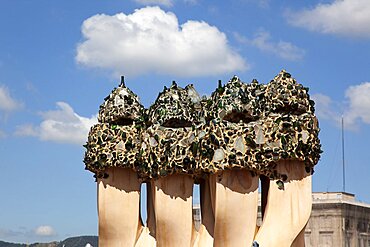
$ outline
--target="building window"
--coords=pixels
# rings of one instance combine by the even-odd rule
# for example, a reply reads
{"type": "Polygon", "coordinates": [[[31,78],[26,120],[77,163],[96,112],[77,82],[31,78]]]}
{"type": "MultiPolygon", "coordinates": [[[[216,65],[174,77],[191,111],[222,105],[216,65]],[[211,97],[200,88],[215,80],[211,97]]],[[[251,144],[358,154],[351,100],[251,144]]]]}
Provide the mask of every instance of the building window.
{"type": "Polygon", "coordinates": [[[322,247],[332,247],[333,245],[333,232],[327,231],[320,231],[319,236],[319,246],[322,247]]]}
{"type": "Polygon", "coordinates": [[[350,220],[349,219],[345,219],[345,228],[346,230],[350,229],[350,220]]]}
{"type": "Polygon", "coordinates": [[[351,247],[351,240],[352,234],[347,234],[347,236],[345,238],[345,247],[351,247]]]}

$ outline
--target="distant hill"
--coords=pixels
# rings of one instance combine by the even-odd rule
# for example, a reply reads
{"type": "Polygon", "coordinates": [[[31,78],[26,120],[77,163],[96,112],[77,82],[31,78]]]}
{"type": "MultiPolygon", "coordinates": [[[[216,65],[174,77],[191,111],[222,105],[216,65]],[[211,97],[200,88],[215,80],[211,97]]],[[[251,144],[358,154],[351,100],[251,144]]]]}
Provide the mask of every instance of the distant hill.
{"type": "Polygon", "coordinates": [[[78,237],[74,237],[68,238],[60,242],[40,243],[34,243],[29,245],[25,244],[12,243],[1,241],[0,242],[0,247],[86,247],[87,243],[94,247],[98,247],[98,237],[96,236],[80,236],[78,237]]]}
{"type": "Polygon", "coordinates": [[[25,247],[28,245],[22,244],[17,244],[11,243],[0,241],[0,247],[25,247]]]}
{"type": "Polygon", "coordinates": [[[96,236],[82,236],[78,237],[74,237],[68,238],[65,240],[57,244],[56,247],[85,247],[88,243],[94,247],[98,247],[98,237],[96,236]]]}

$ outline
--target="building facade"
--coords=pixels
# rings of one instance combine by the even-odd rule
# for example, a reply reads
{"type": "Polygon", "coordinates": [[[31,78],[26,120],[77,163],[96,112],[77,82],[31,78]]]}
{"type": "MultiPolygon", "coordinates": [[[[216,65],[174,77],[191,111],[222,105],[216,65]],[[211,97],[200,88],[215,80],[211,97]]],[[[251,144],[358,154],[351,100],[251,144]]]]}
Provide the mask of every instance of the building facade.
{"type": "Polygon", "coordinates": [[[313,204],[311,216],[305,231],[305,242],[307,247],[314,247],[318,246],[323,247],[370,247],[370,204],[362,203],[355,200],[355,196],[353,194],[340,192],[328,192],[326,193],[313,193],[313,204]]]}

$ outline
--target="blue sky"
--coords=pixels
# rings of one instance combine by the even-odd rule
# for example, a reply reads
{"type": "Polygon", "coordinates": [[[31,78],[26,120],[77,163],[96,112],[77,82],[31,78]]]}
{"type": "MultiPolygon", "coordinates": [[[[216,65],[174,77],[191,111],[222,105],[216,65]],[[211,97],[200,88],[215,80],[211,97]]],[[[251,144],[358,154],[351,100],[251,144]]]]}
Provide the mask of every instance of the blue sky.
{"type": "Polygon", "coordinates": [[[282,69],[286,69],[300,82],[310,88],[311,97],[315,99],[321,130],[320,136],[324,151],[313,178],[313,191],[342,191],[340,117],[344,115],[345,123],[346,191],[356,194],[357,199],[370,203],[370,151],[370,2],[366,0],[295,1],[291,0],[242,0],[220,1],[192,0],[113,0],[98,1],[0,0],[0,151],[1,157],[0,202],[0,240],[23,242],[58,240],[69,236],[97,234],[96,187],[92,174],[84,170],[82,146],[90,126],[95,123],[98,109],[104,98],[119,82],[120,74],[126,75],[126,84],[139,95],[144,105],[149,106],[163,87],[175,80],[182,86],[192,82],[200,93],[208,95],[215,89],[218,78],[225,82],[235,74],[248,83],[255,77],[260,83],[267,83],[282,69]]]}

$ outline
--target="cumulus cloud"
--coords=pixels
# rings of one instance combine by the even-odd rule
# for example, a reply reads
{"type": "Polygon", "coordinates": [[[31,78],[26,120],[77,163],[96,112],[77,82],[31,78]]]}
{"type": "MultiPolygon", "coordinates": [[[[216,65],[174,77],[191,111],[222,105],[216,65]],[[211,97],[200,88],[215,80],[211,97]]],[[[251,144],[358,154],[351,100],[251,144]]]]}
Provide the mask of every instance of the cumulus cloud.
{"type": "Polygon", "coordinates": [[[346,110],[345,115],[347,119],[347,123],[351,126],[356,124],[356,122],[360,121],[367,124],[370,124],[370,82],[366,82],[359,85],[349,87],[346,91],[345,95],[348,101],[348,107],[346,110]]]}
{"type": "Polygon", "coordinates": [[[39,236],[46,237],[51,236],[55,236],[56,234],[55,230],[51,226],[47,225],[43,225],[38,227],[35,229],[35,234],[39,236]]]}
{"type": "Polygon", "coordinates": [[[289,42],[279,40],[281,41],[276,42],[272,41],[271,35],[268,31],[261,30],[256,33],[252,39],[249,39],[243,36],[238,33],[234,33],[234,36],[238,42],[248,45],[253,46],[264,52],[268,53],[273,54],[283,59],[293,61],[301,60],[305,54],[305,50],[300,48],[289,42]]]}
{"type": "Polygon", "coordinates": [[[45,141],[52,141],[56,142],[78,144],[82,144],[86,141],[88,132],[91,126],[97,123],[97,117],[93,116],[89,118],[81,116],[74,112],[73,108],[68,104],[64,102],[56,102],[58,109],[44,112],[41,112],[40,115],[43,119],[40,125],[36,126],[29,124],[18,126],[15,134],[19,136],[33,136],[45,141]]]}
{"type": "Polygon", "coordinates": [[[244,70],[248,67],[246,61],[235,51],[229,45],[226,35],[215,27],[205,22],[190,20],[180,25],[175,14],[164,11],[158,7],[147,7],[136,10],[131,14],[120,13],[112,16],[103,14],[93,16],[84,21],[82,28],[82,33],[85,40],[77,46],[76,62],[84,66],[109,70],[117,74],[135,75],[153,73],[181,76],[201,76],[212,75],[244,70]]]}
{"type": "Polygon", "coordinates": [[[22,105],[21,103],[16,100],[11,96],[7,87],[3,85],[0,85],[0,109],[1,111],[10,112],[19,109],[22,105]]]}
{"type": "Polygon", "coordinates": [[[137,3],[143,5],[160,5],[168,7],[171,7],[173,5],[173,1],[171,0],[133,0],[137,3]]]}
{"type": "Polygon", "coordinates": [[[320,119],[327,119],[334,122],[338,125],[342,116],[344,117],[344,122],[345,128],[353,130],[357,129],[360,123],[370,124],[370,82],[365,82],[358,85],[351,86],[346,90],[345,95],[345,99],[341,102],[335,102],[328,96],[321,94],[312,95],[312,97],[316,103],[316,113],[320,119]],[[344,109],[341,112],[340,109],[344,109]]]}
{"type": "Polygon", "coordinates": [[[35,137],[39,136],[39,132],[35,126],[31,124],[24,124],[22,125],[17,127],[15,134],[18,136],[31,136],[35,137]]]}
{"type": "Polygon", "coordinates": [[[328,96],[323,94],[313,94],[315,95],[311,95],[311,97],[315,102],[315,112],[317,116],[321,119],[324,119],[333,121],[337,124],[341,123],[340,122],[341,116],[339,112],[337,110],[341,108],[336,106],[339,105],[328,96]]]}
{"type": "Polygon", "coordinates": [[[302,10],[297,12],[289,11],[286,14],[287,21],[292,25],[305,28],[312,31],[316,31],[324,33],[363,37],[370,37],[370,0],[336,0],[331,3],[319,4],[311,9],[302,10]]]}

